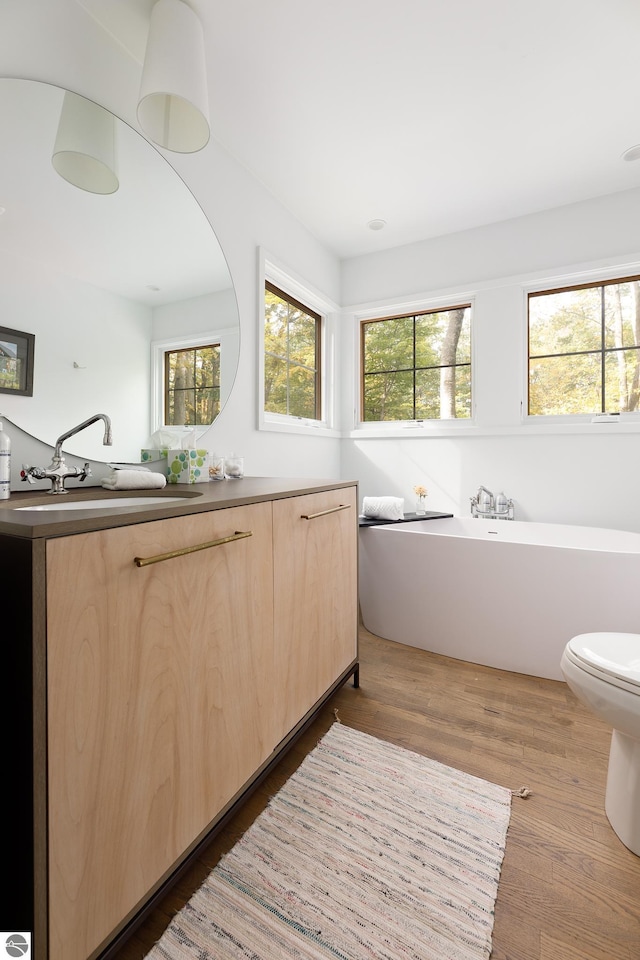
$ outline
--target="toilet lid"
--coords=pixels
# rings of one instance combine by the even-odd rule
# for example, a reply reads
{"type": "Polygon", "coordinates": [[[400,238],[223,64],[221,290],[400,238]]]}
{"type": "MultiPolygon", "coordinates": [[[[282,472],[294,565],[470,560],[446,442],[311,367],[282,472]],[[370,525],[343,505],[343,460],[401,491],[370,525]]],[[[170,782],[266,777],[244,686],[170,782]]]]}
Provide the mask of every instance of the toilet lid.
{"type": "Polygon", "coordinates": [[[640,634],[626,633],[600,633],[581,634],[569,641],[568,647],[576,658],[592,668],[612,677],[624,680],[640,687],[640,634]]]}

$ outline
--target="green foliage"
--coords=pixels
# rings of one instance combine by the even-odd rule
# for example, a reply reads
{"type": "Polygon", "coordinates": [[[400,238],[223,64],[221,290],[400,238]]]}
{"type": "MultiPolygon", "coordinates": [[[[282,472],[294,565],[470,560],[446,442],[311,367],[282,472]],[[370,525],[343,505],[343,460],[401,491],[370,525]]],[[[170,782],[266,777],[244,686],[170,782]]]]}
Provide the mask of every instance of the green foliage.
{"type": "Polygon", "coordinates": [[[5,389],[20,389],[20,361],[14,358],[5,358],[0,356],[0,386],[5,389]]]}
{"type": "Polygon", "coordinates": [[[265,411],[280,414],[319,420],[318,349],[320,320],[314,315],[309,313],[270,290],[265,289],[265,328],[264,335],[265,347],[264,378],[265,411]]]}
{"type": "Polygon", "coordinates": [[[638,409],[640,365],[640,280],[620,282],[529,296],[529,414],[537,415],[593,414],[606,411],[628,412],[638,409]]]}
{"type": "Polygon", "coordinates": [[[418,419],[467,418],[471,416],[470,335],[470,306],[366,322],[362,326],[363,390],[362,421],[398,421],[418,419]]]}

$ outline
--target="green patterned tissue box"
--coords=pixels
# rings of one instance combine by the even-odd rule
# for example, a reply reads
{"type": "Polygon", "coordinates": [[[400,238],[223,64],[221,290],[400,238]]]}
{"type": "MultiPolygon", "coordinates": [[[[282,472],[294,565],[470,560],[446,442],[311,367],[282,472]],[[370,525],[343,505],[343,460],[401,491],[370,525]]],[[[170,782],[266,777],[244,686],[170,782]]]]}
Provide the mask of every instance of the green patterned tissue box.
{"type": "Polygon", "coordinates": [[[167,483],[193,483],[209,481],[207,459],[208,451],[203,449],[178,449],[180,450],[168,450],[167,483]]]}

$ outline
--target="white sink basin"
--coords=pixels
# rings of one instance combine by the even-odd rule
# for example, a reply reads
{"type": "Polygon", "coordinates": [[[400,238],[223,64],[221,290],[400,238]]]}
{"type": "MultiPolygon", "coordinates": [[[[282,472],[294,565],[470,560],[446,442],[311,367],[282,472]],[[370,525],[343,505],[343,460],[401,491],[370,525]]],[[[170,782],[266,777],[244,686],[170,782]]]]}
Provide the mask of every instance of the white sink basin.
{"type": "Polygon", "coordinates": [[[87,500],[76,500],[66,501],[59,495],[50,503],[25,506],[12,508],[19,511],[39,512],[43,511],[96,510],[119,510],[126,507],[155,505],[164,504],[191,499],[190,497],[180,496],[136,496],[116,498],[87,500]]]}

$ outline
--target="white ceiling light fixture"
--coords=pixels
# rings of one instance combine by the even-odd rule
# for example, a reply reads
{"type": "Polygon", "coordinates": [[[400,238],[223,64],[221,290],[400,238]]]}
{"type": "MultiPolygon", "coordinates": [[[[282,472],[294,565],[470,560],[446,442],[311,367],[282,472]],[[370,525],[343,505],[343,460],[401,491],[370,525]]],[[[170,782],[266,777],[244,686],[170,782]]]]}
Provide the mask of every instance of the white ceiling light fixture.
{"type": "Polygon", "coordinates": [[[158,0],[152,9],[137,111],[138,120],[143,131],[153,142],[173,152],[191,153],[202,149],[209,140],[208,98],[204,38],[202,24],[192,9],[181,0],[158,0]]]}
{"type": "Polygon", "coordinates": [[[53,167],[61,177],[78,188],[92,193],[106,195],[116,192],[119,187],[116,165],[115,117],[106,110],[95,103],[67,90],[64,97],[52,158],[53,167]]]}
{"type": "Polygon", "coordinates": [[[635,145],[635,146],[628,148],[622,155],[621,159],[628,161],[634,161],[640,159],[640,145],[635,145]]]}

